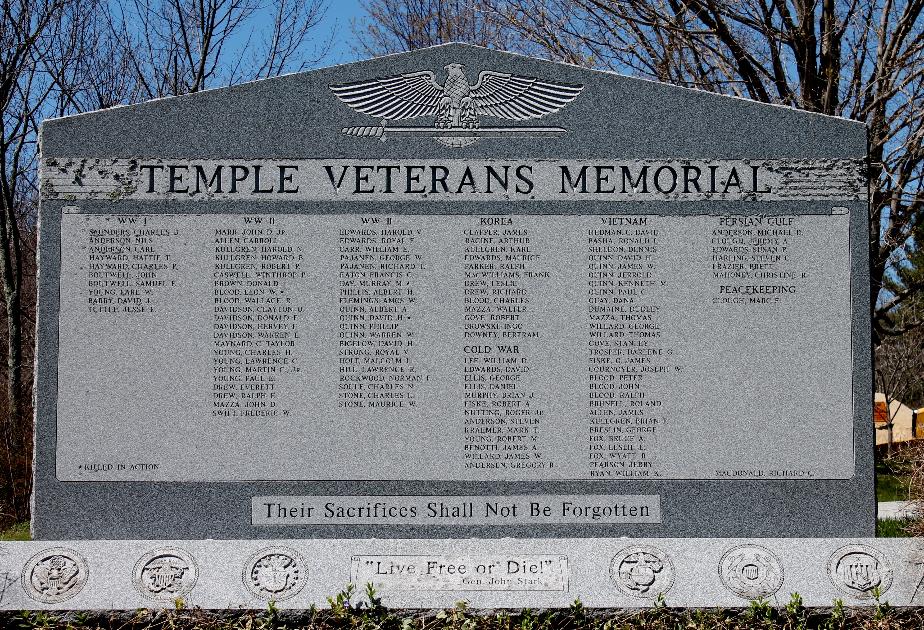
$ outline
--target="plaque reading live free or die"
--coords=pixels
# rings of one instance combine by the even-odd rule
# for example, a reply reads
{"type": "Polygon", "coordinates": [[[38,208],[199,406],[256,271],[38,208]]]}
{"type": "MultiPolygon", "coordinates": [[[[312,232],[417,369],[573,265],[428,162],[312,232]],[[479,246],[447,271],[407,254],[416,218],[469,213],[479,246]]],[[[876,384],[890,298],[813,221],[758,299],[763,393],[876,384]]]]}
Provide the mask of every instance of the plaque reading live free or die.
{"type": "Polygon", "coordinates": [[[854,123],[461,46],[452,46],[46,123],[43,133],[36,510],[37,535],[103,538],[357,536],[417,537],[579,535],[821,535],[869,533],[872,510],[869,412],[864,129],[854,123]]]}

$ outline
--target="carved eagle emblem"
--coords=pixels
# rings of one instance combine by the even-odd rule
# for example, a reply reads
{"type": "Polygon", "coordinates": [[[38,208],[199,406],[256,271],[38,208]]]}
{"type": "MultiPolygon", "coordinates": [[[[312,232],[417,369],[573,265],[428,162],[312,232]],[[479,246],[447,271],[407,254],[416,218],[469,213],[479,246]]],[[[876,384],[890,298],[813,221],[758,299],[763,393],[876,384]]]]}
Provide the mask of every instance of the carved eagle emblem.
{"type": "MultiPolygon", "coordinates": [[[[451,132],[468,132],[436,137],[440,141],[450,137],[474,138],[478,136],[528,132],[562,133],[564,129],[557,127],[481,127],[479,117],[485,116],[514,121],[537,119],[559,110],[575,99],[582,91],[584,85],[572,85],[526,76],[482,70],[475,85],[469,84],[463,64],[453,63],[446,66],[447,77],[441,86],[433,72],[425,71],[329,86],[333,93],[345,104],[357,111],[382,119],[382,127],[349,127],[342,130],[349,135],[384,137],[386,122],[426,116],[434,116],[434,128],[451,132]],[[475,133],[482,128],[485,133],[475,133]]],[[[409,127],[392,127],[387,131],[399,133],[413,133],[427,128],[409,127]]]]}

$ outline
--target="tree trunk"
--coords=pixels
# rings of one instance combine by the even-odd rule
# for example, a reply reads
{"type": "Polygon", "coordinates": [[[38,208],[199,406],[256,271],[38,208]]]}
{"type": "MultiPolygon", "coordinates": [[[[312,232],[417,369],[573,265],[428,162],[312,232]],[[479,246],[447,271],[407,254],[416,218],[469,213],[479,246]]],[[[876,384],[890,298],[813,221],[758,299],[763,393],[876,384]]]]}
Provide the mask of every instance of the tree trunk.
{"type": "Polygon", "coordinates": [[[21,498],[16,482],[25,482],[22,462],[26,455],[24,451],[22,407],[20,397],[23,391],[22,374],[22,334],[19,289],[15,289],[10,293],[5,282],[4,290],[8,323],[8,376],[7,380],[11,436],[8,442],[12,450],[11,455],[14,482],[11,488],[11,508],[18,522],[29,516],[24,508],[27,502],[21,498]]]}
{"type": "Polygon", "coordinates": [[[8,416],[3,428],[6,453],[5,460],[10,514],[19,521],[27,516],[27,502],[20,502],[17,490],[17,481],[22,481],[23,472],[20,468],[20,462],[25,455],[21,438],[22,422],[22,409],[20,397],[22,390],[22,333],[20,300],[21,272],[16,254],[20,251],[19,234],[13,203],[13,195],[4,172],[3,211],[0,215],[0,263],[2,271],[4,298],[7,321],[8,346],[7,353],[7,392],[8,416]]]}
{"type": "Polygon", "coordinates": [[[893,446],[893,429],[894,423],[890,422],[887,426],[887,450],[886,459],[889,460],[892,458],[893,446]]]}

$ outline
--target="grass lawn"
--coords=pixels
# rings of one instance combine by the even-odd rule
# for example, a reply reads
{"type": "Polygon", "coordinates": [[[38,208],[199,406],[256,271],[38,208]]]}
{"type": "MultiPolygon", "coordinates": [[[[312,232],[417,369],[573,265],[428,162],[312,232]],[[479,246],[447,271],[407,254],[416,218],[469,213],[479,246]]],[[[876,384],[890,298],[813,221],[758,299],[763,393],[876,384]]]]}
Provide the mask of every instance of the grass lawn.
{"type": "Polygon", "coordinates": [[[876,478],[877,483],[876,488],[877,501],[881,502],[888,501],[905,501],[909,500],[908,479],[902,476],[884,473],[877,473],[876,478]]]}
{"type": "Polygon", "coordinates": [[[912,519],[881,519],[877,521],[876,532],[876,536],[880,538],[887,538],[910,537],[910,534],[905,530],[905,526],[909,524],[912,519]]]}
{"type": "Polygon", "coordinates": [[[830,608],[805,608],[798,596],[793,596],[785,607],[773,608],[763,599],[743,608],[729,609],[689,609],[671,608],[663,603],[647,610],[586,610],[577,600],[570,608],[534,611],[529,609],[477,611],[468,609],[464,602],[445,610],[392,610],[378,605],[340,606],[328,611],[278,611],[271,605],[265,611],[225,611],[177,610],[158,612],[143,609],[131,612],[116,613],[104,611],[74,614],[60,613],[0,613],[0,626],[49,630],[75,630],[79,628],[115,630],[292,630],[299,628],[311,630],[764,630],[920,630],[924,625],[924,610],[915,607],[896,609],[886,603],[866,608],[852,608],[839,601],[830,608]]]}
{"type": "Polygon", "coordinates": [[[29,522],[21,522],[23,523],[18,523],[0,532],[0,541],[26,541],[31,540],[30,531],[30,526],[29,522]]]}
{"type": "Polygon", "coordinates": [[[909,480],[907,463],[898,458],[888,461],[877,461],[875,466],[876,478],[876,489],[877,501],[881,502],[888,501],[909,501],[909,480]]]}

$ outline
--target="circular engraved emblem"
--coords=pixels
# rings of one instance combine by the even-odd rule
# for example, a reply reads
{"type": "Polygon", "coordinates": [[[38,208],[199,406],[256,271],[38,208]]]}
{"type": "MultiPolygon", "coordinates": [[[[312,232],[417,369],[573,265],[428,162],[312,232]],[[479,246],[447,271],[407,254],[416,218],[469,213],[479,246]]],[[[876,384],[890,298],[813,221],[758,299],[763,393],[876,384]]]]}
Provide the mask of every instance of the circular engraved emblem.
{"type": "Polygon", "coordinates": [[[622,593],[636,597],[649,598],[654,598],[670,589],[674,579],[674,568],[670,560],[662,550],[651,546],[632,546],[622,550],[613,558],[610,567],[610,577],[614,584],[622,593]]]}
{"type": "Polygon", "coordinates": [[[143,596],[158,601],[169,601],[186,596],[195,586],[198,576],[198,568],[192,556],[184,550],[173,547],[165,547],[150,551],[140,558],[135,565],[133,573],[133,582],[135,587],[143,596]]]}
{"type": "Polygon", "coordinates": [[[870,599],[874,597],[872,591],[877,588],[880,595],[888,590],[892,583],[893,574],[892,569],[884,555],[874,548],[864,545],[846,545],[833,553],[828,564],[828,574],[835,587],[843,593],[859,599],[870,599]]]}
{"type": "Polygon", "coordinates": [[[269,547],[261,550],[252,555],[243,569],[243,581],[246,588],[256,596],[263,599],[279,601],[293,597],[301,591],[307,581],[307,569],[301,556],[294,550],[284,547],[269,547]]]}
{"type": "Polygon", "coordinates": [[[722,557],[719,564],[719,575],[722,582],[729,590],[746,599],[755,599],[775,594],[781,588],[783,581],[783,569],[780,560],[774,553],[762,546],[751,544],[746,544],[730,548],[722,557]]]}
{"type": "Polygon", "coordinates": [[[77,595],[84,587],[88,578],[88,570],[86,562],[75,550],[59,547],[53,547],[33,555],[23,568],[21,579],[23,588],[32,599],[49,604],[63,602],[77,595]]]}

